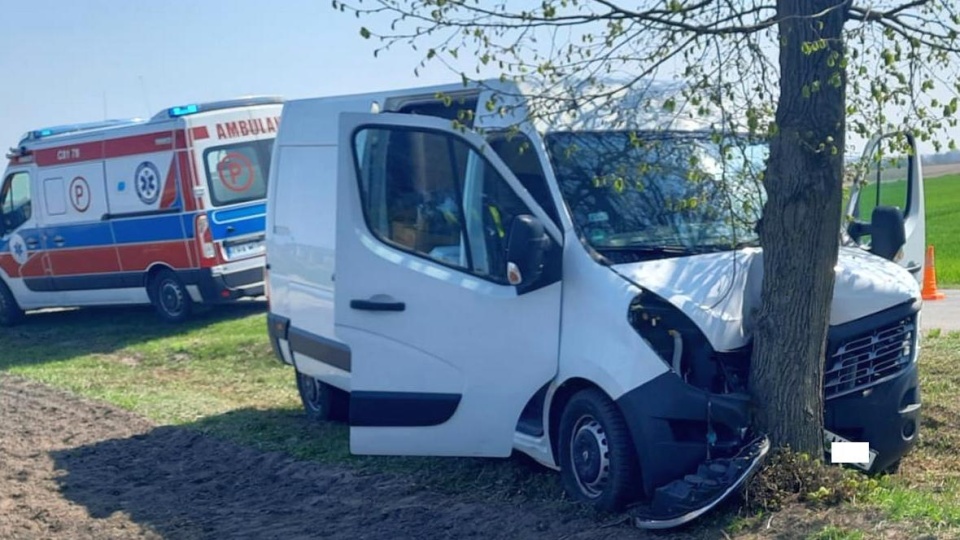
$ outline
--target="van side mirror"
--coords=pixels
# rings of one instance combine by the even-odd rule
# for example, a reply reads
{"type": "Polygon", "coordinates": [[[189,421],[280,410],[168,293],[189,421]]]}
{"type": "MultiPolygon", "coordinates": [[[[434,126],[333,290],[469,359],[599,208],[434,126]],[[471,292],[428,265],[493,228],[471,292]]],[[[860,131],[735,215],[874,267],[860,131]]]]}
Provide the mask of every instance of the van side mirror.
{"type": "Polygon", "coordinates": [[[528,286],[534,284],[539,278],[543,272],[543,264],[544,256],[550,241],[542,223],[535,217],[531,215],[520,215],[513,218],[507,240],[507,273],[508,281],[513,285],[524,284],[528,286]]]}
{"type": "Polygon", "coordinates": [[[903,214],[899,208],[888,206],[876,206],[871,214],[870,232],[871,236],[870,251],[875,254],[889,260],[893,260],[906,242],[906,235],[903,214]]]}

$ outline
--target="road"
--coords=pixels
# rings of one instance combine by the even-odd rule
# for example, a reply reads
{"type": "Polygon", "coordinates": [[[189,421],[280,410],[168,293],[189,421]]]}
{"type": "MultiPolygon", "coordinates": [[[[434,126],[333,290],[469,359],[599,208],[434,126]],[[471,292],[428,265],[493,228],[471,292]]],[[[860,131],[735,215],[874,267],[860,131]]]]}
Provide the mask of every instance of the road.
{"type": "Polygon", "coordinates": [[[926,333],[934,329],[939,329],[943,332],[947,332],[960,331],[960,290],[956,289],[951,289],[947,290],[941,289],[946,295],[946,299],[933,301],[928,300],[924,302],[922,309],[921,324],[921,330],[926,333]]]}

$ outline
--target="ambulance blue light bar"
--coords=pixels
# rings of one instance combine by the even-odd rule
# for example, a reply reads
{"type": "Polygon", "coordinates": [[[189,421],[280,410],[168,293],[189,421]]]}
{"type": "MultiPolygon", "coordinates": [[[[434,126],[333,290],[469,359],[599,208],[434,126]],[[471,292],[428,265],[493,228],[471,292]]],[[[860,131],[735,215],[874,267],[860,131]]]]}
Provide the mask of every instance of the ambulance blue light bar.
{"type": "Polygon", "coordinates": [[[102,129],[142,122],[144,120],[137,118],[131,119],[114,119],[95,122],[73,124],[48,127],[30,131],[21,138],[20,143],[28,141],[38,140],[59,135],[102,129]]]}
{"type": "Polygon", "coordinates": [[[169,109],[168,113],[170,117],[178,117],[198,113],[200,109],[199,106],[200,105],[192,104],[190,105],[173,107],[169,109]]]}
{"type": "Polygon", "coordinates": [[[199,113],[226,109],[260,105],[283,104],[283,98],[276,96],[249,96],[234,99],[212,102],[182,105],[168,108],[155,115],[151,120],[157,120],[172,119],[199,113]]]}

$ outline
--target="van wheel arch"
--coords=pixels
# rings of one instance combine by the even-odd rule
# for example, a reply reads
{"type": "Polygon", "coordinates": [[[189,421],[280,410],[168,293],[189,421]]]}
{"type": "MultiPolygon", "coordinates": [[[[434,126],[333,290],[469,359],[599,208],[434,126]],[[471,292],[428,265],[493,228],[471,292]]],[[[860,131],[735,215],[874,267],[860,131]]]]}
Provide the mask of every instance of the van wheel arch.
{"type": "Polygon", "coordinates": [[[603,391],[597,385],[585,379],[579,378],[572,378],[561,384],[553,394],[549,406],[548,431],[550,439],[551,450],[555,464],[559,465],[559,460],[558,445],[560,421],[567,404],[572,396],[583,390],[592,388],[603,391]]]}

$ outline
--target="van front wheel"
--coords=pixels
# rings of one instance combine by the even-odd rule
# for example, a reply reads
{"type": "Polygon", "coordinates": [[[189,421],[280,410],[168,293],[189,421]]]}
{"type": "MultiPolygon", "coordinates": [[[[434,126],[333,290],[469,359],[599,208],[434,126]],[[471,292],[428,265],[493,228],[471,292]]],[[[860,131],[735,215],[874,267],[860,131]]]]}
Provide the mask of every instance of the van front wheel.
{"type": "Polygon", "coordinates": [[[149,296],[154,307],[160,317],[167,322],[178,323],[187,319],[192,311],[192,300],[184,284],[174,272],[165,269],[158,272],[151,281],[148,287],[149,296]]]}
{"type": "Polygon", "coordinates": [[[570,399],[562,415],[559,429],[558,452],[562,479],[566,492],[575,500],[587,503],[599,510],[613,512],[619,510],[639,493],[640,476],[637,458],[626,422],[615,404],[603,393],[595,388],[579,391],[570,399]]]}
{"type": "Polygon", "coordinates": [[[308,419],[319,421],[336,420],[346,420],[348,416],[349,402],[349,394],[306,374],[296,371],[296,381],[299,394],[308,419]]]}
{"type": "Polygon", "coordinates": [[[0,327],[7,327],[12,326],[20,322],[24,316],[24,312],[19,306],[9,288],[0,279],[0,327]]]}

